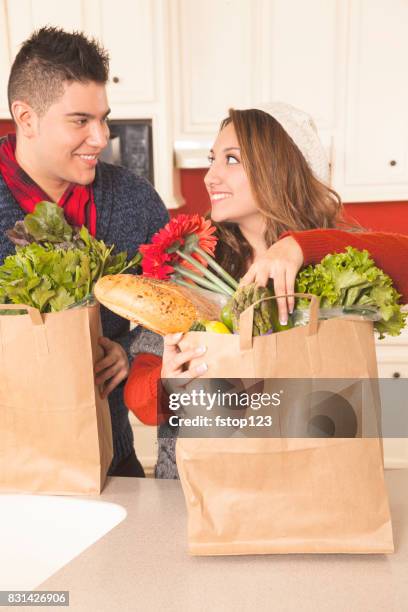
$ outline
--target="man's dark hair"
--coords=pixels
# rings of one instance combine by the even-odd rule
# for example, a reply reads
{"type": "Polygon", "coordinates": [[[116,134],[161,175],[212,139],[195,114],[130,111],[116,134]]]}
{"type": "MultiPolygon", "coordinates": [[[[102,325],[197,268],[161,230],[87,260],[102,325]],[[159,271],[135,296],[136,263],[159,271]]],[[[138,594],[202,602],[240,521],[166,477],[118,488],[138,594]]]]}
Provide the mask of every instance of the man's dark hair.
{"type": "Polygon", "coordinates": [[[64,93],[64,82],[78,82],[85,83],[90,81],[103,84],[107,83],[109,72],[109,56],[106,50],[94,39],[87,38],[83,33],[77,32],[69,33],[55,27],[43,27],[33,33],[29,39],[24,42],[13,63],[8,84],[8,100],[10,112],[12,103],[17,100],[21,100],[32,106],[39,115],[44,114],[50,106],[64,93]]]}

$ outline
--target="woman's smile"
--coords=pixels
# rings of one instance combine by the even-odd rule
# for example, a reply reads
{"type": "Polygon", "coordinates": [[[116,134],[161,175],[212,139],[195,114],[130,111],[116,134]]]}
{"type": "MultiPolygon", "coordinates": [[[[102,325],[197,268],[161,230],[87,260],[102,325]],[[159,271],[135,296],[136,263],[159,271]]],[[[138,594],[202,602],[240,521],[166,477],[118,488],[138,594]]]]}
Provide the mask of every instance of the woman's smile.
{"type": "Polygon", "coordinates": [[[231,198],[232,196],[232,194],[231,193],[223,192],[212,192],[210,195],[210,199],[212,204],[218,202],[227,198],[231,198]]]}

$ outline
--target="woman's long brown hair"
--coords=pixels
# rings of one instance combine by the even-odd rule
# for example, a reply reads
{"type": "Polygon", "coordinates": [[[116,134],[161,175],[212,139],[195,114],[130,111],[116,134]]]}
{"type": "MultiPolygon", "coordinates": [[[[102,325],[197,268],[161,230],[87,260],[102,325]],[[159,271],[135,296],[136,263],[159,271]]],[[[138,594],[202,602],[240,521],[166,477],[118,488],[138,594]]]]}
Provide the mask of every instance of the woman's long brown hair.
{"type": "MultiPolygon", "coordinates": [[[[253,195],[259,209],[265,220],[266,229],[264,237],[267,247],[271,246],[285,231],[299,231],[320,228],[333,228],[342,226],[342,203],[339,195],[316,178],[301,152],[277,120],[267,113],[257,109],[239,110],[229,109],[229,117],[221,122],[220,130],[232,122],[234,126],[241,152],[241,161],[248,177],[253,195]]],[[[223,222],[216,224],[219,239],[216,252],[217,261],[236,278],[240,278],[245,272],[253,256],[252,248],[241,232],[237,224],[223,222]]]]}

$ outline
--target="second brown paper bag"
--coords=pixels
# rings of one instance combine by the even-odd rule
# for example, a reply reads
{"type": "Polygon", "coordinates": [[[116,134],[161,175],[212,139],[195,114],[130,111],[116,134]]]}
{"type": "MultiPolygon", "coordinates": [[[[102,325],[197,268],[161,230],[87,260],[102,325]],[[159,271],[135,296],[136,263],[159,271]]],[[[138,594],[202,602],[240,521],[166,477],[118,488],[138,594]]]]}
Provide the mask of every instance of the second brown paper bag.
{"type": "Polygon", "coordinates": [[[367,379],[370,392],[362,398],[364,414],[371,414],[368,437],[340,438],[275,437],[271,438],[178,438],[176,449],[177,464],[188,512],[188,549],[191,554],[206,555],[286,553],[393,553],[393,536],[387,494],[384,481],[382,447],[380,435],[380,411],[373,327],[370,321],[338,319],[318,321],[318,300],[312,295],[309,325],[261,337],[252,338],[253,305],[241,315],[239,336],[220,335],[201,332],[188,333],[182,341],[194,347],[205,344],[207,348],[205,359],[209,367],[205,378],[286,379],[367,379]],[[372,423],[377,426],[377,434],[373,436],[372,423]]]}

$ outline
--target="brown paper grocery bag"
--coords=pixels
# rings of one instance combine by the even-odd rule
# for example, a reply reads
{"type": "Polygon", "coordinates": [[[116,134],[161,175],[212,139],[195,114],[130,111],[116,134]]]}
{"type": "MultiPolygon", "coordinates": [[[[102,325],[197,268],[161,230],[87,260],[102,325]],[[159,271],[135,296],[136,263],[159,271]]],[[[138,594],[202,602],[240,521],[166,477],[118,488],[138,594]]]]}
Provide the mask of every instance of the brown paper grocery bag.
{"type": "MultiPolygon", "coordinates": [[[[206,345],[207,378],[324,379],[367,379],[369,392],[362,399],[365,414],[372,413],[368,426],[370,437],[342,438],[275,437],[265,438],[178,438],[176,449],[177,464],[188,512],[188,550],[192,555],[260,554],[273,553],[391,553],[394,549],[388,499],[384,480],[380,422],[379,393],[375,382],[377,371],[372,322],[351,319],[331,319],[318,322],[318,301],[316,296],[295,295],[311,298],[309,325],[261,337],[252,338],[253,305],[240,316],[240,335],[220,335],[202,332],[190,332],[182,340],[192,346],[206,345]],[[373,436],[373,422],[378,433],[373,436]]],[[[361,413],[356,405],[356,418],[361,419],[361,413]]]]}
{"type": "Polygon", "coordinates": [[[108,401],[101,399],[94,382],[93,365],[103,352],[97,341],[102,334],[99,305],[70,309],[56,313],[42,314],[36,309],[23,305],[1,305],[6,310],[26,310],[29,314],[0,316],[0,492],[27,492],[53,494],[93,494],[101,492],[113,454],[111,423],[108,401]]]}

